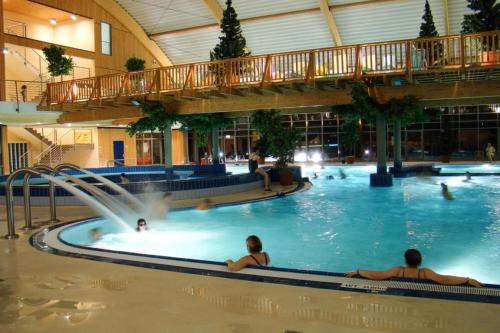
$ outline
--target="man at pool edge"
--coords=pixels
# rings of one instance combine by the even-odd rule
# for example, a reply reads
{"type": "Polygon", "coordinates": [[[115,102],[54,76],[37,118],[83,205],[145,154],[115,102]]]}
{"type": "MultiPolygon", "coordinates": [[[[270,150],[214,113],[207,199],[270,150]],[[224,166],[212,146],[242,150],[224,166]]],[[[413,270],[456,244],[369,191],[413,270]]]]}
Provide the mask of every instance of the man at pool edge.
{"type": "Polygon", "coordinates": [[[421,253],[415,249],[408,249],[404,254],[406,265],[406,267],[400,266],[396,266],[385,271],[378,271],[358,270],[349,272],[344,275],[347,277],[359,276],[367,279],[376,280],[385,280],[394,277],[401,278],[431,280],[440,284],[449,285],[461,285],[465,284],[477,287],[482,287],[482,285],[479,281],[467,277],[463,277],[448,275],[441,275],[427,268],[418,268],[422,261],[421,253]]]}
{"type": "Polygon", "coordinates": [[[250,254],[241,258],[235,262],[229,259],[224,262],[228,265],[228,271],[238,271],[248,266],[268,266],[270,263],[270,259],[267,253],[262,251],[262,242],[256,235],[252,235],[247,237],[246,241],[247,249],[250,254]]]}

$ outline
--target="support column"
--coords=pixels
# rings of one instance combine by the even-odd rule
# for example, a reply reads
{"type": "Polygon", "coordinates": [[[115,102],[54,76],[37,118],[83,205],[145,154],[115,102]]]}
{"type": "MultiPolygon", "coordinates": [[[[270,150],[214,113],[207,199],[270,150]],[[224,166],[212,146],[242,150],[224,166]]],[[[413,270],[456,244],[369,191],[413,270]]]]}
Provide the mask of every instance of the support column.
{"type": "Polygon", "coordinates": [[[394,142],[394,170],[396,171],[401,170],[402,166],[401,151],[401,119],[398,119],[394,121],[394,128],[393,132],[394,142]]]}
{"type": "Polygon", "coordinates": [[[3,19],[4,15],[3,10],[3,1],[0,1],[0,56],[0,101],[5,101],[6,99],[5,79],[6,75],[5,66],[5,56],[3,52],[3,50],[5,47],[4,26],[3,19]]]}
{"type": "Polygon", "coordinates": [[[220,161],[219,154],[219,128],[213,128],[212,131],[212,158],[213,164],[219,164],[219,159],[220,161]]]}
{"type": "Polygon", "coordinates": [[[3,125],[0,125],[0,175],[5,175],[10,173],[9,167],[8,152],[8,144],[7,131],[7,127],[3,125]]]}
{"type": "Polygon", "coordinates": [[[388,173],[387,172],[386,144],[387,134],[387,123],[386,118],[384,114],[378,111],[376,118],[376,124],[377,166],[377,173],[370,175],[370,185],[376,187],[390,187],[393,183],[392,174],[388,173]]]}
{"type": "Polygon", "coordinates": [[[172,159],[172,134],[171,123],[167,125],[163,132],[164,144],[164,155],[165,167],[167,179],[171,179],[173,175],[173,171],[172,166],[173,168],[172,159]]]}
{"type": "Polygon", "coordinates": [[[185,164],[189,164],[190,163],[189,154],[189,134],[187,130],[183,132],[184,148],[184,162],[185,164]]]}

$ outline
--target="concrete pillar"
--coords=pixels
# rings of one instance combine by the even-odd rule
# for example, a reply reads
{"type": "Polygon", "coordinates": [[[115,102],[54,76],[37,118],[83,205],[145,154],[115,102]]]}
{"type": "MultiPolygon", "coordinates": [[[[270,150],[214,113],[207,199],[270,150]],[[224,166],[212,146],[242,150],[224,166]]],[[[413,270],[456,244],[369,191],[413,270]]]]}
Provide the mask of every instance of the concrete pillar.
{"type": "Polygon", "coordinates": [[[219,128],[213,128],[212,131],[212,158],[213,164],[219,164],[220,157],[219,156],[219,128]]]}
{"type": "Polygon", "coordinates": [[[386,117],[382,112],[378,112],[376,117],[376,121],[377,159],[377,173],[370,175],[370,185],[376,187],[388,187],[392,186],[393,182],[393,177],[391,173],[387,173],[386,142],[387,132],[387,124],[386,117]]]}
{"type": "Polygon", "coordinates": [[[376,137],[377,143],[376,141],[377,149],[377,174],[387,174],[387,160],[386,156],[387,152],[386,144],[387,132],[387,124],[385,116],[380,111],[376,117],[376,137]]]}
{"type": "Polygon", "coordinates": [[[394,169],[399,171],[402,167],[401,148],[401,119],[398,119],[394,121],[393,138],[394,136],[394,169]]]}

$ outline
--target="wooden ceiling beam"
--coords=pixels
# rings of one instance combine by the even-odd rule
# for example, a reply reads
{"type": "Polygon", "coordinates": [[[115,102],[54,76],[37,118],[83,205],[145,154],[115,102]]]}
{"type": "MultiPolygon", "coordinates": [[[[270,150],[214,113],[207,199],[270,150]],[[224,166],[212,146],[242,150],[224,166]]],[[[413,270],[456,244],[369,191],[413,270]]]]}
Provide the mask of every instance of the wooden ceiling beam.
{"type": "Polygon", "coordinates": [[[211,13],[212,15],[216,20],[218,24],[220,24],[223,16],[223,10],[217,0],[202,0],[202,1],[207,7],[211,13]]]}
{"type": "MultiPolygon", "coordinates": [[[[315,7],[313,8],[305,9],[285,12],[266,15],[259,16],[255,17],[243,18],[239,19],[240,23],[246,23],[263,20],[293,15],[297,15],[307,13],[311,13],[321,11],[320,7],[315,7]]],[[[218,27],[218,24],[207,24],[203,25],[191,27],[155,33],[149,35],[150,38],[154,38],[163,36],[173,34],[181,33],[209,28],[218,27]]],[[[360,6],[381,3],[386,2],[399,1],[401,0],[367,0],[365,1],[332,5],[328,6],[329,10],[333,10],[342,8],[360,6]]]]}
{"type": "Polygon", "coordinates": [[[342,41],[335,21],[332,12],[331,12],[328,4],[328,0],[318,0],[319,6],[328,26],[330,34],[331,34],[333,42],[334,42],[335,46],[342,46],[342,41]]]}

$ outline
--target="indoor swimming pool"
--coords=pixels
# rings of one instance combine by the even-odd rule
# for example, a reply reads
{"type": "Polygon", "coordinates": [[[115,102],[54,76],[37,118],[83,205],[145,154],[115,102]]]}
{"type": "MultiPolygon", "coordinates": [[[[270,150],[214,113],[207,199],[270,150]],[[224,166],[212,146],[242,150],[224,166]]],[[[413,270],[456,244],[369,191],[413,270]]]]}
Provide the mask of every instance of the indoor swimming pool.
{"type": "Polygon", "coordinates": [[[369,174],[375,171],[375,166],[311,166],[304,168],[303,174],[310,178],[313,185],[309,190],[271,200],[212,208],[206,211],[186,210],[170,211],[163,221],[148,221],[149,232],[123,232],[116,226],[104,220],[78,223],[59,232],[59,238],[67,243],[101,249],[221,262],[229,258],[236,259],[246,254],[245,239],[249,234],[256,234],[262,239],[265,251],[269,253],[273,267],[328,272],[344,272],[359,268],[378,270],[403,264],[403,252],[408,248],[418,248],[424,256],[424,265],[440,273],[474,277],[483,282],[500,284],[500,176],[473,177],[468,183],[463,176],[433,177],[413,177],[395,180],[392,188],[373,188],[369,186],[369,174]],[[447,184],[455,200],[445,200],[441,193],[440,182],[447,184]],[[97,227],[104,236],[95,243],[88,231],[97,227]],[[339,174],[341,168],[348,177],[342,180],[339,174]]]}

